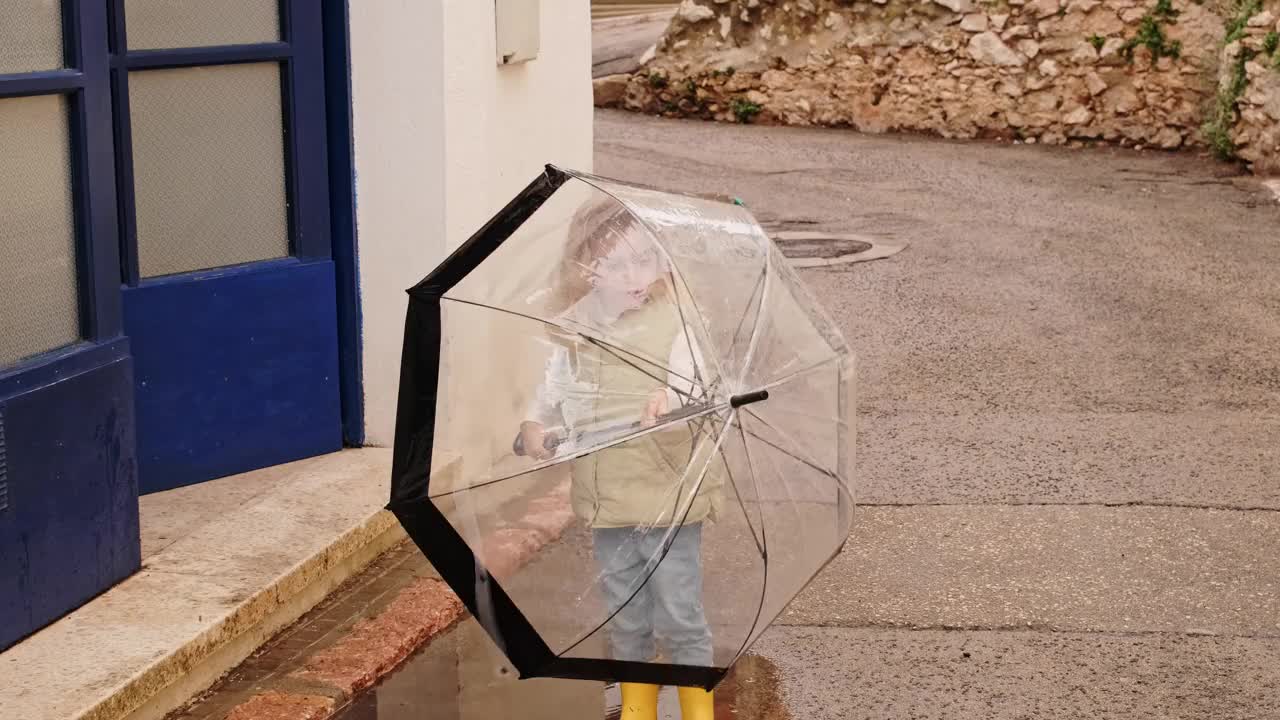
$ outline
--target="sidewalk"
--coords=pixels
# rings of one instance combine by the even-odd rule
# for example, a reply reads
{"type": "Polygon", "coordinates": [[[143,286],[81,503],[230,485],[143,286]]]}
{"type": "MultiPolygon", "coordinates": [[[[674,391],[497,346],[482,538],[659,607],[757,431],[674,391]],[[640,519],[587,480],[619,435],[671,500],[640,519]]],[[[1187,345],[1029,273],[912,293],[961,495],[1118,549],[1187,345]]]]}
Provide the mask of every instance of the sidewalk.
{"type": "Polygon", "coordinates": [[[345,451],[141,498],[143,570],[92,601],[0,655],[0,704],[5,716],[25,720],[157,720],[203,690],[405,536],[395,518],[381,509],[388,496],[391,452],[382,448],[345,451]]]}
{"type": "Polygon", "coordinates": [[[511,716],[518,707],[523,720],[604,717],[604,699],[600,683],[520,679],[475,621],[469,618],[413,543],[407,540],[384,555],[222,679],[212,689],[175,714],[169,720],[391,720],[402,718],[491,718],[511,716]]]}

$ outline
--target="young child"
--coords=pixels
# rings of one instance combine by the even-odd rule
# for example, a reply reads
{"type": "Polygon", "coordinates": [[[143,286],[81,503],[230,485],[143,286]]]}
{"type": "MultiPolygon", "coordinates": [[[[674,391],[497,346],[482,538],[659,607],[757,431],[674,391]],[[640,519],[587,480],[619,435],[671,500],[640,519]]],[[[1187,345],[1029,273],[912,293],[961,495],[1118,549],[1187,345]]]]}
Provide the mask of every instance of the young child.
{"type": "MultiPolygon", "coordinates": [[[[540,461],[554,454],[544,446],[548,426],[561,425],[565,439],[556,452],[572,452],[578,434],[607,427],[652,426],[670,411],[701,402],[700,355],[677,306],[667,261],[631,216],[614,201],[591,203],[574,218],[556,288],[560,295],[560,319],[595,331],[619,346],[618,351],[579,340],[555,344],[534,403],[520,430],[524,451],[540,461]],[[666,360],[665,371],[626,354],[627,347],[640,350],[666,360]]],[[[599,584],[612,618],[608,624],[611,655],[621,661],[653,661],[660,647],[671,664],[713,666],[712,640],[702,602],[701,539],[703,521],[714,520],[720,501],[721,473],[708,470],[696,495],[689,497],[700,475],[699,464],[691,464],[695,450],[707,455],[715,439],[694,422],[656,431],[640,439],[585,455],[572,463],[572,503],[575,514],[592,528],[594,556],[599,568],[599,584]],[[661,546],[674,533],[665,557],[661,546]]],[[[622,683],[623,720],[653,720],[656,716],[658,686],[622,683]]],[[[699,688],[679,688],[684,720],[712,720],[712,695],[699,688]]]]}

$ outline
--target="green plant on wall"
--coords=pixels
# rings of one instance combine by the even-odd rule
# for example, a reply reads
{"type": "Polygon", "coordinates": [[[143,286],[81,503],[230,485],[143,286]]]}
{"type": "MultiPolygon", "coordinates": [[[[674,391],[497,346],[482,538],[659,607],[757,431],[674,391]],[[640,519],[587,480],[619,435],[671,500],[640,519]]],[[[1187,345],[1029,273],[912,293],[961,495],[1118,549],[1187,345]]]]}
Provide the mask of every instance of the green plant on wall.
{"type": "Polygon", "coordinates": [[[694,78],[691,77],[686,79],[685,84],[685,93],[692,99],[696,99],[698,86],[694,78]]]}
{"type": "Polygon", "coordinates": [[[762,106],[744,98],[734,98],[729,107],[739,123],[749,123],[758,114],[763,110],[762,106]]]}
{"type": "Polygon", "coordinates": [[[1106,43],[1106,38],[1098,34],[1094,34],[1088,37],[1088,42],[1093,46],[1095,50],[1100,51],[1102,50],[1106,43]]]}
{"type": "Polygon", "coordinates": [[[1175,20],[1180,13],[1172,6],[1172,0],[1158,0],[1151,14],[1157,17],[1171,22],[1175,20]]]}
{"type": "Polygon", "coordinates": [[[1237,117],[1237,103],[1247,87],[1248,81],[1246,64],[1256,56],[1252,50],[1243,49],[1232,66],[1227,84],[1219,89],[1219,93],[1204,128],[1206,138],[1215,154],[1221,159],[1230,160],[1236,158],[1236,145],[1230,136],[1237,117]]]}
{"type": "MultiPolygon", "coordinates": [[[[1231,131],[1238,117],[1237,103],[1248,87],[1249,81],[1246,65],[1260,54],[1253,49],[1241,47],[1229,69],[1227,81],[1221,85],[1208,119],[1203,128],[1207,142],[1220,159],[1229,160],[1236,158],[1237,147],[1231,137],[1231,131]]],[[[1262,11],[1262,0],[1239,0],[1234,12],[1225,22],[1224,47],[1245,37],[1249,19],[1262,11]]],[[[1271,54],[1273,66],[1280,70],[1280,34],[1272,31],[1263,39],[1263,54],[1271,54]]]]}
{"type": "Polygon", "coordinates": [[[1179,13],[1172,5],[1172,0],[1157,0],[1155,6],[1142,17],[1137,33],[1124,43],[1122,52],[1131,62],[1138,47],[1147,47],[1155,61],[1163,57],[1178,58],[1181,53],[1181,41],[1168,39],[1165,29],[1167,25],[1174,24],[1179,13]]]}
{"type": "Polygon", "coordinates": [[[662,89],[667,87],[669,83],[667,76],[659,72],[649,72],[648,79],[650,86],[656,89],[662,89]]]}
{"type": "Polygon", "coordinates": [[[1273,30],[1264,37],[1263,46],[1263,51],[1266,55],[1275,57],[1280,49],[1280,32],[1273,30]]]}
{"type": "Polygon", "coordinates": [[[1241,0],[1236,7],[1236,12],[1226,20],[1224,46],[1243,38],[1246,33],[1247,24],[1249,19],[1260,12],[1262,8],[1262,0],[1241,0]]]}

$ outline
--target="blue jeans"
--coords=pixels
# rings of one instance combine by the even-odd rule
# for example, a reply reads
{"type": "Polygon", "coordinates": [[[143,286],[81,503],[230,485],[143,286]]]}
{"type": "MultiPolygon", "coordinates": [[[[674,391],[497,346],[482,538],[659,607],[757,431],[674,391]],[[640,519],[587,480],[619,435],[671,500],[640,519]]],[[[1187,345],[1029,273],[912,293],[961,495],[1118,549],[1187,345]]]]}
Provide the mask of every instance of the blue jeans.
{"type": "Polygon", "coordinates": [[[678,529],[668,552],[647,580],[632,597],[636,583],[648,572],[649,562],[661,552],[661,543],[668,528],[656,527],[645,531],[630,527],[594,529],[594,554],[600,570],[600,585],[610,613],[616,612],[607,626],[612,656],[616,660],[648,662],[654,659],[660,642],[669,663],[713,667],[712,639],[702,603],[701,542],[701,524],[689,524],[678,529]]]}

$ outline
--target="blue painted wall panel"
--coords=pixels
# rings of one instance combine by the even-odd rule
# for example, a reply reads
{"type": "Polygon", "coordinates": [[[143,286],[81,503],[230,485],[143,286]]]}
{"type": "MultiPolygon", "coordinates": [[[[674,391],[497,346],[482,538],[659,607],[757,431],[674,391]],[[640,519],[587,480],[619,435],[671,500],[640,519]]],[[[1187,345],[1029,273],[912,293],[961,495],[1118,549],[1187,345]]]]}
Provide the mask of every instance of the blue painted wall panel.
{"type": "Polygon", "coordinates": [[[137,389],[139,484],[141,492],[149,493],[338,450],[342,444],[338,372],[334,263],[286,261],[150,283],[124,290],[124,318],[134,357],[137,389]]]}
{"type": "Polygon", "coordinates": [[[140,563],[132,367],[127,358],[0,401],[5,423],[7,506],[0,514],[0,650],[63,615],[137,570],[140,563]]]}

